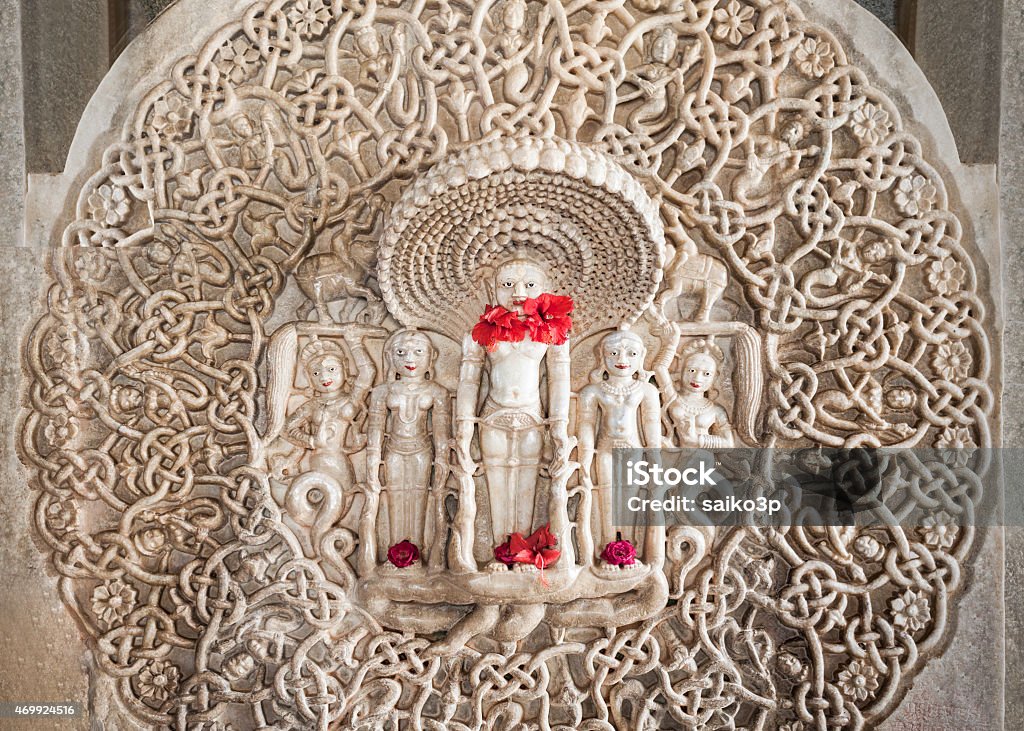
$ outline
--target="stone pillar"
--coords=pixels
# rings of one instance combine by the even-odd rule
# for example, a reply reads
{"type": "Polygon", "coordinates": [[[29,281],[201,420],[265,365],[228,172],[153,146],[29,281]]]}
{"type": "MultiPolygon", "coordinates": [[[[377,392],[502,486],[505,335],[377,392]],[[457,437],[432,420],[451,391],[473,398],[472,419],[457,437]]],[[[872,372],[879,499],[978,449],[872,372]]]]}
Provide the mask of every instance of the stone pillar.
{"type": "Polygon", "coordinates": [[[1003,0],[920,0],[916,5],[909,47],[938,95],[956,138],[961,160],[965,163],[996,163],[998,156],[1000,112],[1000,41],[1002,30],[1003,0]]]}
{"type": "Polygon", "coordinates": [[[85,107],[109,67],[108,0],[48,0],[44,2],[24,0],[21,5],[21,43],[24,60],[23,68],[26,93],[24,100],[25,117],[30,123],[25,126],[25,161],[29,172],[59,172],[63,170],[68,150],[85,107]]]}
{"type": "MultiPolygon", "coordinates": [[[[1024,447],[1024,332],[1024,303],[1017,294],[1024,288],[1024,245],[1020,236],[1024,225],[1024,209],[1020,202],[1024,192],[1024,77],[1020,74],[1024,60],[1024,0],[1007,0],[1003,9],[1002,46],[1002,94],[999,142],[999,165],[1002,206],[1001,222],[1004,260],[1005,313],[1004,350],[1005,383],[1003,396],[1004,412],[1004,445],[1010,449],[1024,447]]],[[[1024,728],[1024,585],[1024,529],[1019,524],[1023,512],[1024,493],[1018,484],[1007,484],[1007,504],[1013,509],[1019,525],[1008,527],[1006,554],[1006,699],[1006,728],[1024,728]]]]}

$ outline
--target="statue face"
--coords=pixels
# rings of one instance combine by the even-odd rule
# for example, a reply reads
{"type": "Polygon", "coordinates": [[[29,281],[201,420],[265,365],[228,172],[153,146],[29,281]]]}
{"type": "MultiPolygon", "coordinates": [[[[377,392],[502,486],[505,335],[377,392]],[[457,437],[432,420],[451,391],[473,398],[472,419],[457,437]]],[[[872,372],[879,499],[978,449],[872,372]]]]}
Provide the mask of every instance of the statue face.
{"type": "Polygon", "coordinates": [[[380,51],[380,45],[377,33],[372,29],[366,29],[356,35],[356,45],[363,54],[369,57],[374,57],[378,55],[380,51]]]}
{"type": "Polygon", "coordinates": [[[633,377],[642,366],[645,354],[645,347],[634,338],[617,335],[612,335],[605,339],[603,346],[604,364],[609,375],[633,377]]]}
{"type": "Polygon", "coordinates": [[[495,278],[495,293],[497,304],[511,311],[522,312],[522,306],[527,298],[534,298],[546,291],[548,280],[544,271],[537,265],[524,261],[514,261],[502,266],[498,271],[495,278]]]}
{"type": "Polygon", "coordinates": [[[712,387],[717,373],[717,363],[713,357],[705,353],[695,353],[687,358],[684,364],[683,373],[683,384],[685,392],[698,393],[704,393],[712,387]]]}
{"type": "Polygon", "coordinates": [[[306,370],[307,376],[314,389],[322,393],[331,393],[340,389],[344,381],[344,371],[340,359],[334,355],[324,355],[313,358],[307,365],[306,370]]]}
{"type": "Polygon", "coordinates": [[[391,344],[390,357],[395,372],[403,378],[424,378],[431,363],[432,346],[427,336],[420,333],[411,333],[397,337],[391,344]]]}
{"type": "Polygon", "coordinates": [[[914,392],[907,388],[896,388],[886,392],[885,397],[885,401],[890,408],[897,411],[903,411],[912,408],[916,400],[914,392]]]}
{"type": "Polygon", "coordinates": [[[676,53],[677,43],[675,33],[670,30],[666,30],[658,35],[653,45],[651,53],[652,60],[658,63],[665,64],[669,63],[676,53]]]}

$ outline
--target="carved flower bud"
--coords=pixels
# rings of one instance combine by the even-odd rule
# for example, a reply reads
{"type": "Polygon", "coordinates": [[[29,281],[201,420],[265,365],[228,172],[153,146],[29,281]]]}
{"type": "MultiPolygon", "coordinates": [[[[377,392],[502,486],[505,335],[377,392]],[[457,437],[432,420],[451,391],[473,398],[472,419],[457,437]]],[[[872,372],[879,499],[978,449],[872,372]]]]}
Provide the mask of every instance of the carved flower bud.
{"type": "Polygon", "coordinates": [[[776,660],[779,671],[784,675],[792,679],[799,679],[806,675],[806,669],[800,659],[794,654],[787,652],[783,652],[778,655],[776,660]]]}
{"type": "Polygon", "coordinates": [[[166,533],[161,527],[149,527],[140,532],[136,537],[136,543],[138,548],[144,553],[151,555],[156,553],[163,549],[166,544],[166,533]]]}
{"type": "Polygon", "coordinates": [[[880,542],[870,535],[862,535],[857,538],[854,544],[854,550],[862,557],[869,560],[878,560],[884,555],[885,551],[880,542]]]}
{"type": "Polygon", "coordinates": [[[255,669],[255,660],[252,655],[247,652],[242,652],[232,656],[225,661],[223,665],[223,674],[231,681],[238,681],[243,679],[250,675],[255,669]]]}

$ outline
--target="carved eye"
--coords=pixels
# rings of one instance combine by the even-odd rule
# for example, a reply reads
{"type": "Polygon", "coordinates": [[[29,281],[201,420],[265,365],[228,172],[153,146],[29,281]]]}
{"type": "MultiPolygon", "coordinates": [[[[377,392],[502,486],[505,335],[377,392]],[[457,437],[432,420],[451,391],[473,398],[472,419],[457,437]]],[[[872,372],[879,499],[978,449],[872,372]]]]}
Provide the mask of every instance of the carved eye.
{"type": "Polygon", "coordinates": [[[503,287],[508,288],[512,288],[515,284],[511,281],[507,281],[503,283],[503,287]]]}
{"type": "Polygon", "coordinates": [[[533,288],[536,286],[536,283],[532,282],[527,283],[527,287],[532,289],[533,288]]]}

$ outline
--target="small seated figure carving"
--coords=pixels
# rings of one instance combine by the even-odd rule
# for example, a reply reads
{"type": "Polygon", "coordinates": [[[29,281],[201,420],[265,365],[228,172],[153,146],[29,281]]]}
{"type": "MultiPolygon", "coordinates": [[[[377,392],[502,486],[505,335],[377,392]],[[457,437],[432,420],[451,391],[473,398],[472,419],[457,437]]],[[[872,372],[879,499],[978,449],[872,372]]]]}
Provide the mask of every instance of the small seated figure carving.
{"type": "MultiPolygon", "coordinates": [[[[597,350],[602,365],[591,374],[591,383],[580,392],[578,433],[581,473],[592,480],[594,497],[592,519],[594,543],[599,553],[617,537],[614,528],[612,490],[613,466],[612,450],[618,448],[659,448],[661,444],[661,429],[659,395],[658,388],[649,382],[650,374],[642,369],[647,350],[641,337],[627,330],[619,330],[605,337],[597,350]]],[[[633,541],[636,546],[640,536],[635,536],[633,541]]]]}
{"type": "MultiPolygon", "coordinates": [[[[432,491],[435,502],[443,499],[443,489],[448,473],[448,449],[450,418],[450,395],[447,389],[431,379],[437,351],[427,334],[414,330],[398,330],[384,345],[385,374],[387,381],[373,390],[369,409],[367,457],[367,478],[371,488],[381,492],[388,510],[388,546],[407,539],[420,548],[428,562],[441,555],[437,534],[442,527],[428,521],[428,491],[432,491]],[[382,465],[384,471],[382,484],[380,473],[382,465]]],[[[434,510],[443,508],[439,502],[434,510]]]]}
{"type": "Polygon", "coordinates": [[[659,381],[667,398],[666,409],[681,446],[703,449],[730,448],[736,445],[733,430],[725,409],[714,402],[716,393],[714,387],[724,359],[721,349],[712,342],[700,340],[688,345],[681,354],[683,394],[677,392],[665,365],[659,367],[659,381]]]}

